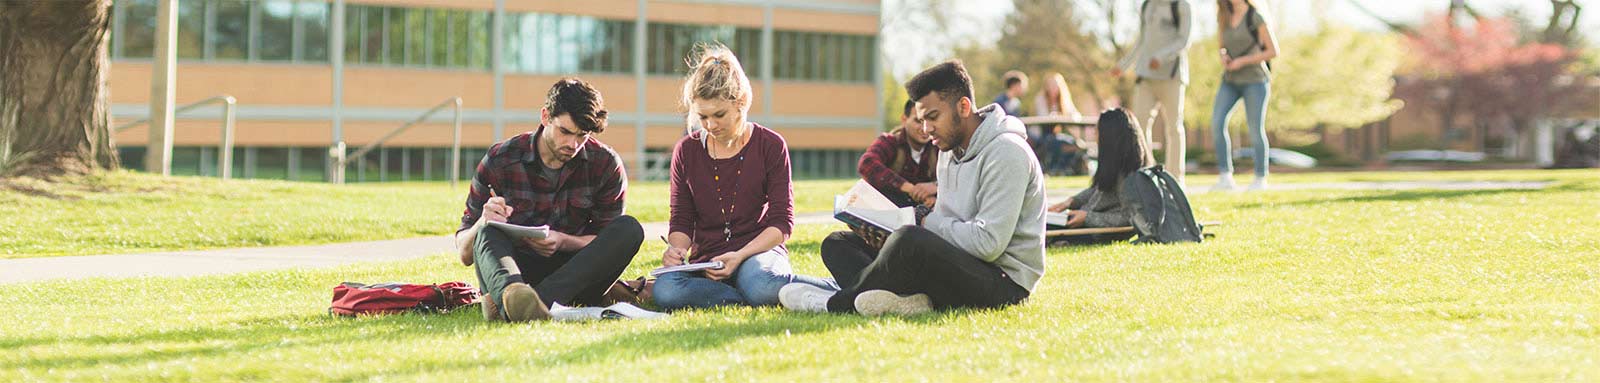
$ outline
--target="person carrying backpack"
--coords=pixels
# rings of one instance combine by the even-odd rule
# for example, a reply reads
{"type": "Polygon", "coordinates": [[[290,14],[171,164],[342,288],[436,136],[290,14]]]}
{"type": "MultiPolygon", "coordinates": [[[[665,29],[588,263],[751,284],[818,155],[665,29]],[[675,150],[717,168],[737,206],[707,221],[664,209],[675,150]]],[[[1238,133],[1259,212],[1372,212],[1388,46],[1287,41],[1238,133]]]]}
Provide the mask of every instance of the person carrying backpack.
{"type": "Polygon", "coordinates": [[[1249,190],[1266,190],[1269,161],[1267,137],[1264,130],[1265,109],[1270,87],[1270,60],[1278,56],[1278,46],[1271,30],[1260,13],[1254,0],[1218,0],[1218,33],[1221,49],[1219,53],[1224,68],[1223,79],[1214,100],[1212,127],[1219,169],[1219,181],[1212,189],[1216,191],[1230,191],[1236,188],[1232,176],[1233,169],[1230,139],[1226,124],[1229,114],[1240,99],[1244,100],[1248,126],[1253,142],[1253,157],[1255,176],[1249,190]]]}
{"type": "Polygon", "coordinates": [[[1165,165],[1177,176],[1179,182],[1183,179],[1186,143],[1183,122],[1184,91],[1189,77],[1186,53],[1192,42],[1191,37],[1192,24],[1189,0],[1145,0],[1140,7],[1140,29],[1135,45],[1111,70],[1111,76],[1120,77],[1130,69],[1136,76],[1131,112],[1145,129],[1144,137],[1153,138],[1152,110],[1164,128],[1165,165]]]}
{"type": "MultiPolygon", "coordinates": [[[[1065,212],[1069,217],[1066,227],[1071,228],[1095,228],[1132,226],[1135,212],[1131,207],[1123,204],[1119,196],[1123,181],[1140,169],[1156,165],[1148,141],[1128,110],[1119,108],[1104,111],[1098,119],[1097,126],[1099,141],[1099,166],[1093,176],[1091,186],[1059,203],[1049,206],[1048,211],[1059,213],[1065,212]]],[[[1081,239],[1092,242],[1113,241],[1129,238],[1129,233],[1105,235],[1081,239]]]]}

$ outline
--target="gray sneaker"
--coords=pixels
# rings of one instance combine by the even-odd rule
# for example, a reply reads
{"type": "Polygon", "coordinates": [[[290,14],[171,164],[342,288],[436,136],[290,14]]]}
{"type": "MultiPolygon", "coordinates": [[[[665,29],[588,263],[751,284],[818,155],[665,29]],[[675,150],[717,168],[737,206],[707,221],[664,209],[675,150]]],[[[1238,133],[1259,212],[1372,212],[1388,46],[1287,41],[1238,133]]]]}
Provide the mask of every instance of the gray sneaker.
{"type": "Polygon", "coordinates": [[[926,294],[912,294],[902,296],[886,290],[869,290],[859,294],[854,301],[855,308],[860,314],[868,316],[877,316],[886,314],[901,315],[913,315],[925,313],[932,311],[931,300],[926,294]]]}
{"type": "Polygon", "coordinates": [[[822,313],[827,311],[827,302],[836,292],[808,284],[800,283],[790,283],[780,288],[779,299],[783,307],[794,311],[822,313]]]}
{"type": "Polygon", "coordinates": [[[502,293],[503,308],[505,320],[512,322],[523,322],[533,320],[548,320],[551,316],[549,311],[533,288],[525,283],[514,283],[507,286],[502,293]]]}

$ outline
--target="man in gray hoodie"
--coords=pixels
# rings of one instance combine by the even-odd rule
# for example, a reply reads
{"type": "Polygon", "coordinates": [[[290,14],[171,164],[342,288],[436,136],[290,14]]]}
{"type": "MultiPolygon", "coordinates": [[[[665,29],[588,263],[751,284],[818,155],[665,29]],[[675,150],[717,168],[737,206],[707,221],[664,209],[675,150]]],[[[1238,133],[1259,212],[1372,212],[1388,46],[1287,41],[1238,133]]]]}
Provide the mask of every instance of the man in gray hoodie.
{"type": "Polygon", "coordinates": [[[1189,0],[1146,0],[1141,3],[1139,35],[1133,49],[1120,59],[1110,74],[1119,77],[1131,68],[1137,77],[1130,109],[1140,125],[1145,127],[1145,137],[1154,139],[1151,131],[1154,125],[1151,114],[1154,110],[1164,129],[1165,168],[1179,181],[1183,181],[1186,144],[1183,117],[1184,92],[1189,75],[1186,53],[1192,42],[1191,35],[1192,26],[1191,9],[1189,0]]]}
{"type": "Polygon", "coordinates": [[[867,315],[923,313],[936,308],[989,308],[1018,304],[1029,296],[1044,273],[1044,189],[1041,168],[1026,140],[1023,124],[994,104],[977,110],[966,68],[956,59],[928,68],[905,85],[932,143],[940,149],[938,200],[931,213],[917,224],[897,229],[886,238],[880,250],[859,241],[852,245],[833,247],[827,251],[851,251],[877,255],[856,281],[839,281],[845,289],[835,292],[802,284],[787,284],[780,292],[780,301],[789,309],[801,311],[857,312],[867,315]]]}

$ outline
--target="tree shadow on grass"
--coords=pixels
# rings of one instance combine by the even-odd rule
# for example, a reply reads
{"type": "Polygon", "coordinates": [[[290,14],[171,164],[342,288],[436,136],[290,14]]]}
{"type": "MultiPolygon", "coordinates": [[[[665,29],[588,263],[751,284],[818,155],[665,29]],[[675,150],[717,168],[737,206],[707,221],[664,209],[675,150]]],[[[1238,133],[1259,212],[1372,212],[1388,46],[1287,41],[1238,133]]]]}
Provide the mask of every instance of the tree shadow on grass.
{"type": "MultiPolygon", "coordinates": [[[[605,368],[615,368],[611,365],[636,362],[652,358],[665,358],[678,360],[680,356],[704,350],[715,349],[744,340],[780,336],[785,337],[857,329],[874,322],[887,321],[902,321],[925,326],[932,326],[950,319],[978,313],[985,310],[958,309],[905,317],[866,317],[850,314],[819,314],[761,311],[750,313],[746,319],[732,318],[738,313],[726,313],[710,323],[698,323],[693,326],[647,329],[617,333],[605,339],[581,345],[559,353],[530,361],[535,370],[592,365],[605,368]]],[[[499,360],[457,360],[436,364],[421,365],[416,364],[400,369],[388,369],[347,376],[339,376],[339,380],[369,380],[383,376],[395,377],[444,370],[467,370],[524,363],[520,361],[499,360]]],[[[627,323],[620,321],[581,324],[561,323],[544,323],[532,325],[558,325],[603,326],[627,323]]],[[[707,310],[714,313],[725,309],[715,308],[707,310]]],[[[783,310],[776,308],[768,308],[760,310],[783,310]]]]}
{"type": "Polygon", "coordinates": [[[360,318],[347,318],[319,315],[263,318],[209,325],[205,327],[170,331],[157,331],[129,335],[68,337],[48,337],[21,339],[0,344],[0,351],[14,355],[25,348],[37,345],[75,345],[98,349],[104,346],[121,346],[137,349],[131,352],[109,351],[105,353],[74,354],[25,359],[0,363],[0,369],[19,368],[53,369],[88,367],[104,365],[140,365],[170,360],[249,353],[283,347],[302,347],[353,342],[368,339],[380,339],[406,333],[447,333],[465,328],[483,326],[482,322],[444,318],[422,321],[420,315],[402,315],[360,318]]]}
{"type": "Polygon", "coordinates": [[[1375,194],[1366,194],[1334,198],[1313,198],[1282,202],[1256,202],[1238,205],[1245,209],[1278,208],[1288,206],[1308,206],[1339,203],[1398,202],[1434,201],[1441,200],[1493,196],[1512,193],[1570,192],[1597,190],[1593,187],[1574,183],[1562,183],[1537,189],[1516,188],[1454,190],[1410,190],[1386,191],[1375,194]]]}

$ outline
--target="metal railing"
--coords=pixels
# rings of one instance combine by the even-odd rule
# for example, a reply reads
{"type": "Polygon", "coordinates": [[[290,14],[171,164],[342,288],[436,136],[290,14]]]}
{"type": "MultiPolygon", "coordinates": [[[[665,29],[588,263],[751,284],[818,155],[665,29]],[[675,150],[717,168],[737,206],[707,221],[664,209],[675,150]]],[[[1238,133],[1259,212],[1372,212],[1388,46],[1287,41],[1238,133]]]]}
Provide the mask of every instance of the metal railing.
{"type": "MultiPolygon", "coordinates": [[[[236,99],[230,95],[222,94],[174,108],[174,116],[197,108],[204,105],[219,102],[223,104],[221,141],[219,147],[218,168],[220,177],[225,180],[231,178],[232,158],[234,143],[234,134],[236,99]]],[[[113,132],[119,132],[149,122],[149,116],[114,127],[113,132]]],[[[165,157],[171,158],[171,147],[165,157]]]]}
{"type": "Polygon", "coordinates": [[[366,145],[353,152],[346,155],[347,146],[344,141],[337,142],[330,150],[330,157],[334,159],[335,165],[332,180],[337,184],[345,184],[345,171],[350,161],[360,158],[389,140],[410,128],[429,119],[434,114],[447,107],[452,107],[454,113],[450,165],[448,173],[452,187],[456,186],[459,180],[461,152],[460,146],[462,119],[462,98],[458,96],[449,98],[431,108],[418,117],[396,128],[373,142],[366,145]]]}

